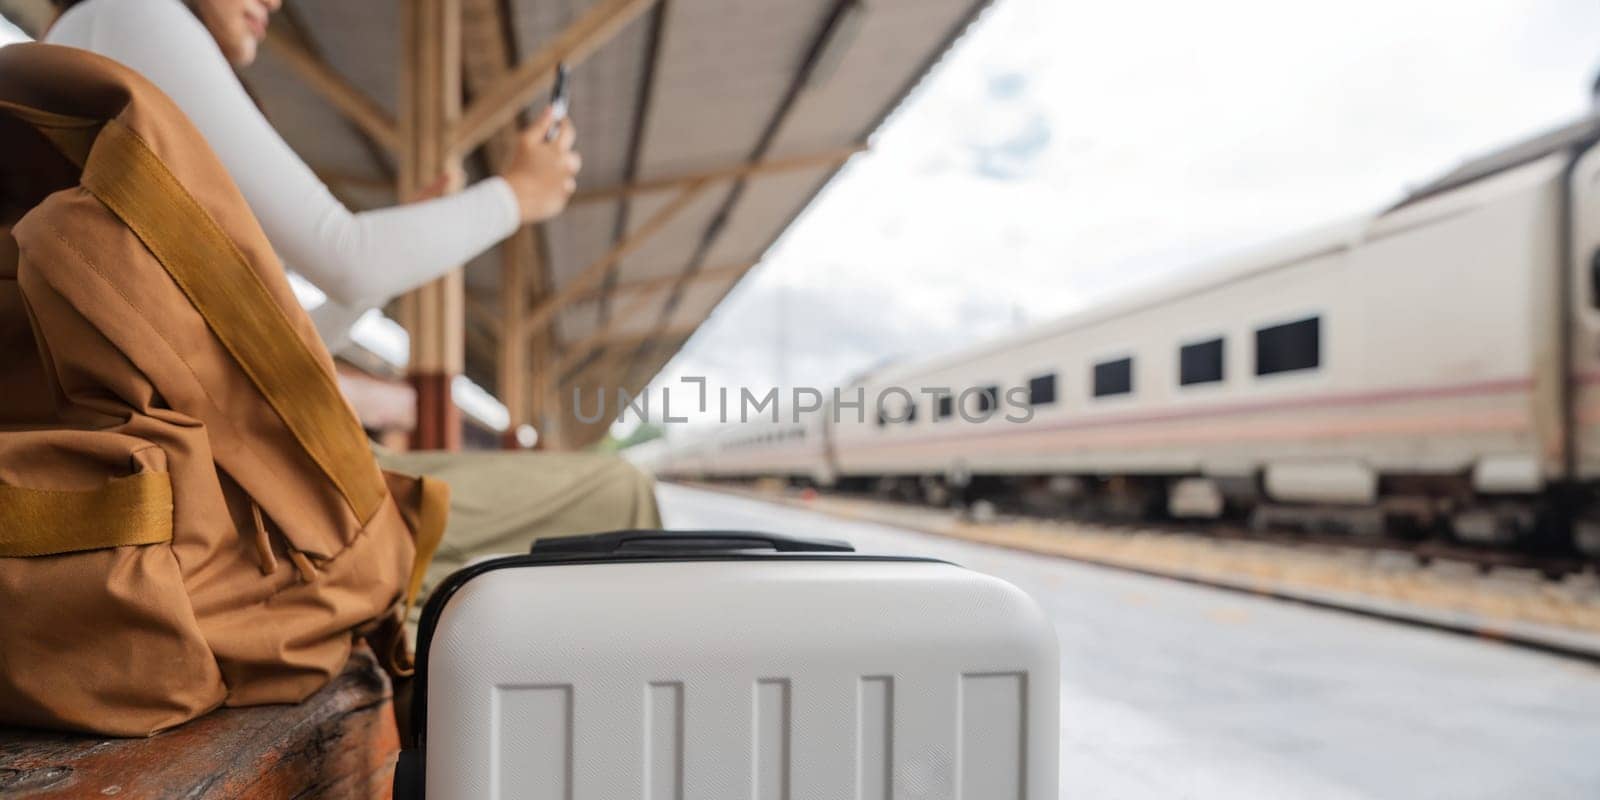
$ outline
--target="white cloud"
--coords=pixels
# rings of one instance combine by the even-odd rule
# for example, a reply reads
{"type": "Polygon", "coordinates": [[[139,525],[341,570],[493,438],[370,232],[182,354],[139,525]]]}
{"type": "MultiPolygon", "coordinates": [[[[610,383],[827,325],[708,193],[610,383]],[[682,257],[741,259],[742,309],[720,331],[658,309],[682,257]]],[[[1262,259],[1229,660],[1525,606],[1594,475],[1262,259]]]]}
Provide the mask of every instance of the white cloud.
{"type": "Polygon", "coordinates": [[[774,382],[782,371],[790,382],[832,383],[888,357],[918,357],[1004,332],[1022,318],[1034,323],[1228,251],[1380,206],[1461,159],[1573,117],[1586,109],[1590,82],[1600,65],[1600,5],[1588,0],[1358,0],[1335,4],[1284,3],[1279,0],[1154,1],[1092,4],[1042,0],[1001,0],[874,142],[873,153],[857,158],[660,377],[702,374],[731,385],[774,382]],[[778,333],[776,309],[786,301],[786,334],[778,333]]]}

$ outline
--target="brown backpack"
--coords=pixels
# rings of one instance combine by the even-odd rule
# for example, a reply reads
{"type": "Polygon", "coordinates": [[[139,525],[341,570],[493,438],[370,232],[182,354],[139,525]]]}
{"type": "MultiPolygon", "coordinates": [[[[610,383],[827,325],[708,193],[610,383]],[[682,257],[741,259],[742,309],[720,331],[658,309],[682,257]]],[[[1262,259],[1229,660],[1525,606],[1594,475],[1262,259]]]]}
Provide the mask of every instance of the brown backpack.
{"type": "Polygon", "coordinates": [[[405,669],[402,617],[444,526],[448,491],[441,483],[380,473],[361,427],[336,386],[331,358],[292,294],[282,267],[228,174],[181,111],[147,81],[110,60],[69,48],[29,44],[0,48],[0,724],[136,736],[152,734],[218,707],[302,701],[343,666],[358,635],[374,636],[397,669],[405,669]]]}

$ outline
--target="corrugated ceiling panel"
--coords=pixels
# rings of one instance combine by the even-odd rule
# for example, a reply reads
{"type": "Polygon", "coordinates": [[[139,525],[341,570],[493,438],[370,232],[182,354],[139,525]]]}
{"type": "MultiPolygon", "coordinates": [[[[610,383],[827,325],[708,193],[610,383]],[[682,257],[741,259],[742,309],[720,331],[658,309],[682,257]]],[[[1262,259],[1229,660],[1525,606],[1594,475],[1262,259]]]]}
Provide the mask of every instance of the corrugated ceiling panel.
{"type": "Polygon", "coordinates": [[[591,300],[576,304],[566,309],[558,316],[556,324],[558,335],[563,343],[575,342],[596,330],[599,323],[599,304],[591,300]]]}
{"type": "MultiPolygon", "coordinates": [[[[585,161],[579,181],[582,187],[614,186],[626,182],[648,69],[647,59],[652,28],[650,15],[645,15],[623,29],[604,49],[571,72],[572,117],[579,134],[578,147],[585,161]]],[[[576,206],[544,227],[552,275],[563,282],[584,267],[603,257],[616,242],[621,202],[576,206]]],[[[525,55],[545,43],[523,40],[525,55]]],[[[563,331],[572,325],[583,327],[582,321],[562,322],[563,331]]],[[[545,28],[542,35],[553,37],[559,28],[545,28]]],[[[534,13],[535,25],[542,25],[543,16],[534,13]]],[[[522,27],[525,35],[533,33],[533,25],[522,27]]]]}
{"type": "Polygon", "coordinates": [[[800,154],[851,141],[866,136],[911,82],[919,80],[930,59],[941,55],[944,43],[964,29],[975,7],[970,0],[874,0],[864,6],[869,9],[832,74],[806,88],[774,143],[774,155],[800,154]]]}
{"type": "MultiPolygon", "coordinates": [[[[807,0],[770,5],[739,2],[675,3],[668,5],[658,49],[654,90],[639,167],[641,178],[665,177],[741,163],[748,159],[775,116],[831,5],[831,0],[807,0]]],[[[729,187],[723,183],[707,191],[670,226],[622,263],[621,273],[631,278],[668,274],[685,269],[703,242],[704,233],[727,198],[729,187]]],[[[661,197],[643,197],[634,199],[629,224],[636,225],[668,199],[661,197]]]]}
{"type": "Polygon", "coordinates": [[[244,79],[276,129],[313,168],[334,169],[372,179],[387,179],[386,173],[360,138],[354,127],[268,52],[264,53],[244,74],[244,79]]]}
{"type": "Polygon", "coordinates": [[[692,325],[697,325],[704,321],[711,311],[735,285],[737,281],[730,279],[710,281],[698,281],[688,284],[680,296],[664,327],[669,330],[681,330],[692,325]]]}
{"type": "MultiPolygon", "coordinates": [[[[619,273],[629,279],[636,279],[676,274],[683,270],[701,242],[706,225],[725,201],[729,190],[725,184],[705,189],[663,228],[645,241],[641,247],[623,261],[619,273]]],[[[673,199],[673,193],[653,193],[633,197],[628,230],[633,233],[673,199]]]]}
{"type": "MultiPolygon", "coordinates": [[[[909,85],[919,79],[928,60],[942,53],[944,44],[968,25],[975,6],[965,1],[872,3],[844,53],[826,79],[801,91],[767,155],[777,157],[815,152],[858,141],[876,125],[909,85]]],[[[717,264],[757,259],[823,186],[833,170],[823,169],[765,176],[748,181],[725,226],[707,256],[706,263],[717,264]]],[[[659,324],[668,330],[701,323],[731,290],[732,284],[715,289],[688,285],[659,324]]],[[[670,353],[658,361],[642,358],[636,368],[649,368],[652,375],[670,359],[670,353]]]]}
{"type": "Polygon", "coordinates": [[[549,272],[559,284],[564,284],[593,261],[600,258],[609,250],[616,223],[617,205],[612,203],[598,204],[585,203],[571,206],[560,217],[542,227],[551,261],[549,272]]]}
{"type": "Polygon", "coordinates": [[[579,17],[593,3],[588,0],[509,0],[513,7],[512,22],[517,40],[524,56],[533,53],[541,43],[549,41],[579,17]]]}
{"type": "Polygon", "coordinates": [[[789,224],[832,173],[833,169],[824,168],[766,175],[747,183],[739,202],[730,213],[730,222],[708,254],[708,262],[713,264],[740,263],[758,260],[777,235],[789,224]]]}
{"type": "Polygon", "coordinates": [[[500,282],[501,255],[499,247],[492,247],[469,262],[465,268],[465,281],[468,291],[497,308],[499,303],[496,299],[500,282]]]}
{"type": "Polygon", "coordinates": [[[390,0],[341,0],[337,2],[321,2],[294,0],[287,7],[302,22],[317,50],[331,66],[391,114],[397,115],[400,53],[399,4],[390,0]]]}
{"type": "Polygon", "coordinates": [[[636,313],[623,316],[619,315],[611,324],[610,330],[613,335],[627,337],[653,332],[660,316],[665,293],[653,293],[642,310],[636,313]]]}
{"type": "Polygon", "coordinates": [[[641,177],[658,177],[738,163],[749,157],[762,132],[767,129],[833,4],[833,0],[786,0],[780,3],[727,0],[708,2],[670,2],[658,53],[654,96],[646,130],[641,177]]]}

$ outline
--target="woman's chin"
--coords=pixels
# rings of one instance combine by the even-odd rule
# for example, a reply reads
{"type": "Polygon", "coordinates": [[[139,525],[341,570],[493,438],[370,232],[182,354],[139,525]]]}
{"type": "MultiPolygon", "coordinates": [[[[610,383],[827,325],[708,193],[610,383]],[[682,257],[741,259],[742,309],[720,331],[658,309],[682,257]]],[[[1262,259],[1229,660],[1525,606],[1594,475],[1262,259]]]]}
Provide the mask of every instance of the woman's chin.
{"type": "Polygon", "coordinates": [[[225,55],[230,63],[237,68],[249,67],[257,57],[258,43],[253,36],[243,36],[236,40],[234,44],[226,50],[225,55]]]}

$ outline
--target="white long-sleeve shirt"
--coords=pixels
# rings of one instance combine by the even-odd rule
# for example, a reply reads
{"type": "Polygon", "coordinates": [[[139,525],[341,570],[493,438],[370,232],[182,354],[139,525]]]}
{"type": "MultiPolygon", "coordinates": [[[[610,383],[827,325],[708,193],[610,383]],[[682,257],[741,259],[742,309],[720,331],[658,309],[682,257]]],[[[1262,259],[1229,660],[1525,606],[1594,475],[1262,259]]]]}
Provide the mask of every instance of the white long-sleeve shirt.
{"type": "Polygon", "coordinates": [[[363,311],[442,275],[510,235],[519,223],[519,205],[508,184],[497,176],[440,199],[358,213],[348,210],[286,143],[255,106],[209,32],[180,0],[86,0],[64,13],[47,34],[44,41],[93,51],[133,68],[170,96],[199,129],[233,178],[283,262],[324,292],[330,302],[312,313],[320,333],[334,350],[346,340],[348,328],[363,311]]]}

